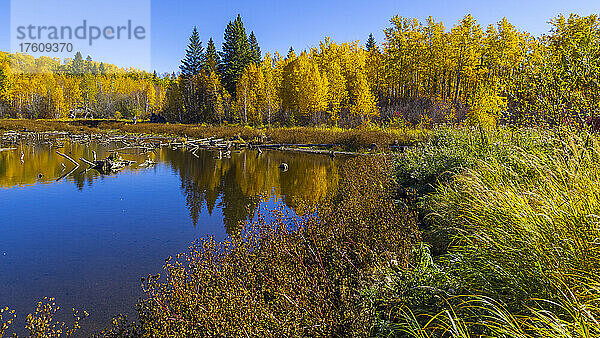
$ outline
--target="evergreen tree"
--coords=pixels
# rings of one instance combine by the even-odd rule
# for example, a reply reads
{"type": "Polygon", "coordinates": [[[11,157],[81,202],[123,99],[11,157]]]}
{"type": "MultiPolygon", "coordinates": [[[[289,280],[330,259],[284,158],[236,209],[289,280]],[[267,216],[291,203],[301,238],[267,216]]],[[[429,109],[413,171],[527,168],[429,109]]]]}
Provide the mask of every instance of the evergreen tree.
{"type": "Polygon", "coordinates": [[[205,69],[209,72],[213,71],[217,71],[219,69],[220,59],[219,55],[216,49],[214,42],[212,38],[210,38],[206,49],[205,65],[205,69]]]}
{"type": "Polygon", "coordinates": [[[230,95],[235,96],[236,84],[244,69],[251,61],[250,54],[250,45],[239,13],[237,17],[233,22],[229,22],[225,30],[224,37],[224,41],[221,55],[222,57],[222,73],[224,86],[230,94],[230,95]]]}
{"type": "Polygon", "coordinates": [[[101,62],[98,70],[101,75],[105,75],[106,73],[106,68],[103,62],[101,62]]]}
{"type": "Polygon", "coordinates": [[[181,72],[184,77],[190,77],[199,73],[204,63],[204,53],[201,41],[196,27],[195,26],[193,32],[190,38],[190,41],[186,50],[186,54],[185,58],[180,62],[182,63],[180,66],[181,72]]]}
{"type": "Polygon", "coordinates": [[[295,52],[293,47],[291,46],[287,54],[286,59],[295,58],[296,56],[295,52]]]}
{"type": "Polygon", "coordinates": [[[76,74],[83,74],[85,70],[85,64],[83,60],[81,52],[77,52],[74,59],[73,60],[71,66],[71,71],[76,74]]]}
{"type": "Polygon", "coordinates": [[[374,38],[372,32],[369,36],[369,37],[366,44],[366,49],[369,53],[370,52],[377,47],[376,42],[374,38]]]}
{"type": "Polygon", "coordinates": [[[262,58],[261,53],[261,51],[255,36],[254,32],[252,31],[249,37],[250,51],[250,57],[252,62],[256,63],[260,63],[262,58]]]}
{"type": "Polygon", "coordinates": [[[85,73],[93,73],[93,66],[92,57],[89,55],[88,55],[85,61],[85,73]]]}

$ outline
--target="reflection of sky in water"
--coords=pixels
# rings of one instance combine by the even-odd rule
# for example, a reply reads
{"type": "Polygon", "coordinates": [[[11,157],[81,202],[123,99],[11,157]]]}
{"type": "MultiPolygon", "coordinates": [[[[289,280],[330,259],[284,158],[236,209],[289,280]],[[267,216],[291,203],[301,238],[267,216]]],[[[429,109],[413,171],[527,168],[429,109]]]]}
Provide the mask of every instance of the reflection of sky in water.
{"type": "MultiPolygon", "coordinates": [[[[323,189],[323,180],[336,181],[333,162],[322,157],[266,152],[265,156],[257,159],[254,153],[234,154],[233,159],[215,160],[213,152],[200,152],[200,159],[182,151],[162,150],[157,152],[158,166],[144,169],[126,170],[116,175],[102,177],[93,172],[68,177],[58,182],[53,181],[61,172],[63,162],[69,169],[73,166],[52,151],[38,149],[34,155],[29,155],[22,167],[17,155],[0,157],[0,207],[0,307],[9,306],[20,314],[12,329],[22,329],[25,315],[33,311],[37,302],[45,296],[55,297],[58,305],[67,310],[58,318],[69,319],[71,307],[89,311],[91,316],[83,322],[84,332],[106,326],[113,315],[120,313],[135,314],[135,301],[141,296],[140,277],[161,272],[165,258],[185,250],[193,240],[208,235],[213,235],[218,240],[227,237],[226,228],[234,232],[236,223],[256,216],[256,210],[282,208],[287,211],[307,196],[317,197],[323,189]],[[33,177],[41,168],[27,168],[28,161],[45,167],[44,178],[33,177]],[[277,167],[282,160],[290,163],[290,171],[282,174],[277,167]],[[19,179],[28,185],[15,185],[19,179]],[[310,177],[320,173],[327,177],[310,177]]],[[[74,146],[72,150],[74,159],[80,157],[74,146]]]]}

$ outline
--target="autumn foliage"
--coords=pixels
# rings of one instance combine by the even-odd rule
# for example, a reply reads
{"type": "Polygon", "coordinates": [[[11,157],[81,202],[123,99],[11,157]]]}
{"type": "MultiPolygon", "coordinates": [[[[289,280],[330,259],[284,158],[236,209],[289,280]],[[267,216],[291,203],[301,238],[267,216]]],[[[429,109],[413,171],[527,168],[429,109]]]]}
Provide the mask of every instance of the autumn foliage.
{"type": "Polygon", "coordinates": [[[505,18],[484,28],[469,14],[450,28],[430,17],[424,21],[394,16],[385,32],[385,41],[379,45],[371,38],[366,47],[358,42],[336,43],[327,37],[316,47],[296,53],[292,49],[286,56],[268,53],[261,59],[256,36],[247,37],[240,17],[230,24],[226,36],[243,40],[245,48],[238,50],[227,44],[228,59],[220,60],[211,39],[206,55],[198,58],[207,61],[185,76],[153,74],[101,64],[103,71],[95,61],[75,58],[63,65],[57,60],[46,58],[34,59],[24,55],[0,54],[0,117],[57,118],[68,117],[75,111],[92,111],[95,117],[112,118],[146,117],[152,113],[161,113],[171,122],[223,124],[305,126],[324,125],[354,127],[374,123],[395,125],[401,118],[403,123],[427,125],[445,123],[490,126],[502,123],[525,125],[570,123],[581,126],[599,111],[600,90],[596,75],[600,72],[600,22],[596,14],[585,17],[572,14],[567,18],[561,15],[551,20],[552,29],[549,34],[537,37],[519,30],[505,18]]]}

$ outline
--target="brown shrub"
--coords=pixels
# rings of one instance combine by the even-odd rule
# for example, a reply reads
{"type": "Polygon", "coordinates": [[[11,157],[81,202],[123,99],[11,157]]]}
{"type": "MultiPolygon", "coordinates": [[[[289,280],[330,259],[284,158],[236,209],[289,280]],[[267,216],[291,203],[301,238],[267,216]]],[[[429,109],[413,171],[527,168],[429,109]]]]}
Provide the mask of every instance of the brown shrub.
{"type": "Polygon", "coordinates": [[[316,214],[302,219],[292,218],[280,212],[275,212],[275,221],[267,224],[263,219],[247,226],[241,236],[219,243],[210,238],[202,240],[191,247],[189,252],[167,261],[165,268],[165,278],[150,275],[144,286],[149,297],[140,304],[140,319],[146,335],[171,336],[363,336],[368,334],[374,317],[371,307],[364,301],[361,290],[370,283],[376,267],[391,260],[407,265],[410,249],[418,238],[413,217],[391,200],[391,182],[387,175],[389,169],[387,161],[382,159],[357,159],[347,164],[341,189],[327,205],[321,206],[316,214]]]}

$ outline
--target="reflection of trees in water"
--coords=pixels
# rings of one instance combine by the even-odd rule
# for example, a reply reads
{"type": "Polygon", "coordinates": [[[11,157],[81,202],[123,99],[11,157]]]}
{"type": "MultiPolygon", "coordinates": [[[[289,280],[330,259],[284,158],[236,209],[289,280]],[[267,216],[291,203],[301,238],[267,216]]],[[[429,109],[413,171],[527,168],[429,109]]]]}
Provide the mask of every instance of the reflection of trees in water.
{"type": "MultiPolygon", "coordinates": [[[[25,144],[18,146],[9,146],[18,148],[14,150],[0,152],[0,187],[8,187],[33,184],[40,182],[52,182],[75,167],[72,162],[54,153],[57,149],[47,144],[25,144]],[[21,162],[21,152],[23,158],[21,162]]],[[[58,149],[80,163],[79,158],[93,159],[92,151],[96,152],[98,158],[103,158],[109,155],[108,148],[93,142],[88,145],[81,144],[65,140],[56,143],[63,143],[64,147],[58,149]]],[[[82,164],[73,174],[63,179],[74,182],[79,189],[84,188],[86,181],[89,185],[101,175],[94,170],[83,172],[87,166],[82,164]]],[[[142,163],[146,158],[146,154],[140,153],[122,154],[125,158],[142,163]]]]}
{"type": "Polygon", "coordinates": [[[192,220],[195,226],[204,207],[211,215],[216,203],[222,209],[224,226],[230,234],[236,231],[240,223],[253,218],[259,204],[273,196],[281,197],[286,205],[298,213],[303,213],[307,205],[313,205],[322,200],[330,192],[337,188],[337,167],[331,159],[325,157],[303,154],[293,154],[277,152],[265,152],[260,156],[248,151],[233,153],[230,159],[215,159],[216,153],[207,151],[198,152],[199,159],[187,152],[164,149],[160,157],[167,161],[180,175],[183,190],[192,220]],[[278,167],[283,162],[289,163],[289,172],[281,172],[278,167]]]}
{"type": "MultiPolygon", "coordinates": [[[[258,157],[254,151],[234,152],[230,159],[215,160],[217,153],[209,151],[198,151],[198,158],[185,151],[176,151],[164,148],[151,155],[152,159],[170,164],[180,177],[182,190],[194,225],[198,223],[201,213],[205,210],[211,215],[216,205],[222,210],[223,221],[229,233],[233,233],[240,223],[253,218],[260,202],[276,196],[297,213],[302,214],[337,188],[338,175],[336,166],[330,158],[317,155],[271,151],[265,151],[258,157]],[[279,165],[283,162],[288,163],[290,169],[286,172],[280,172],[279,165]]],[[[73,168],[73,164],[55,153],[56,149],[45,145],[23,145],[18,150],[0,152],[0,187],[8,187],[45,182],[52,182],[73,168]],[[24,155],[24,164],[21,163],[21,150],[24,155]]],[[[77,160],[81,157],[88,159],[93,159],[92,151],[96,152],[98,158],[103,158],[109,155],[108,148],[94,143],[87,145],[66,141],[64,147],[59,150],[77,160]]],[[[82,173],[86,166],[82,165],[74,174],[63,179],[74,183],[80,190],[102,176],[94,170],[82,173]]],[[[146,153],[132,151],[121,155],[125,158],[142,163],[148,158],[146,153]]],[[[125,170],[139,170],[134,166],[125,170]]],[[[121,147],[118,143],[110,148],[121,147]]]]}
{"type": "Polygon", "coordinates": [[[311,211],[316,204],[326,198],[327,195],[337,190],[338,182],[338,168],[331,159],[320,156],[312,155],[307,155],[317,159],[310,161],[302,156],[294,157],[288,160],[289,168],[287,172],[281,173],[279,183],[283,198],[287,206],[293,209],[296,213],[301,214],[311,211]]]}
{"type": "Polygon", "coordinates": [[[204,207],[211,215],[217,202],[223,213],[223,220],[228,233],[233,233],[240,223],[252,218],[258,205],[258,199],[253,195],[248,195],[244,193],[236,177],[237,154],[233,154],[235,158],[218,160],[214,158],[215,153],[206,151],[198,152],[199,159],[187,152],[179,151],[163,150],[161,156],[170,163],[172,167],[178,171],[182,182],[182,189],[186,197],[186,201],[192,221],[196,226],[204,207]]]}

